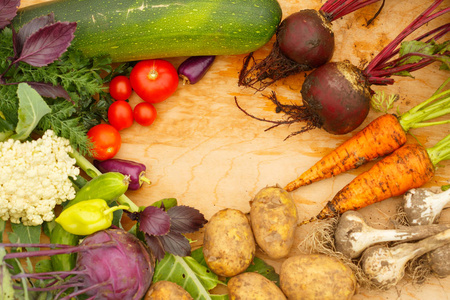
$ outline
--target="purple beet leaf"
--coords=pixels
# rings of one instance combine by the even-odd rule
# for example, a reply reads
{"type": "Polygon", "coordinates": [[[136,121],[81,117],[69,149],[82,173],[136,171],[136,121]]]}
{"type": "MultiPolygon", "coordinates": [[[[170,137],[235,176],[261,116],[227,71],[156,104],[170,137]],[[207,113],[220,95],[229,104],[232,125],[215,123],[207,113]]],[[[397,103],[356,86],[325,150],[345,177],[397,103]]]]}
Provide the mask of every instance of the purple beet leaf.
{"type": "Polygon", "coordinates": [[[57,22],[39,29],[27,38],[24,44],[19,58],[14,62],[16,63],[20,61],[25,62],[33,66],[40,67],[48,65],[56,60],[66,51],[74,37],[74,33],[76,29],[76,22],[57,22]]]}
{"type": "Polygon", "coordinates": [[[54,24],[55,23],[54,14],[52,13],[47,15],[39,17],[33,19],[21,27],[17,35],[17,43],[18,47],[17,52],[17,57],[19,57],[23,47],[26,41],[32,34],[36,32],[40,29],[48,25],[54,24]]]}
{"type": "Polygon", "coordinates": [[[177,206],[170,208],[167,212],[170,217],[171,223],[170,231],[180,233],[192,233],[203,227],[206,222],[204,215],[200,213],[197,209],[187,206],[177,206]]]}
{"type": "Polygon", "coordinates": [[[162,209],[157,207],[152,206],[148,206],[140,213],[139,220],[139,229],[147,235],[154,235],[158,236],[168,234],[170,227],[170,218],[168,214],[162,209]]]}
{"type": "Polygon", "coordinates": [[[10,24],[12,19],[16,16],[18,8],[20,5],[20,0],[0,0],[0,30],[4,28],[10,24]]]}
{"type": "Polygon", "coordinates": [[[67,92],[62,86],[58,85],[56,86],[50,83],[36,82],[27,82],[30,86],[36,90],[42,97],[46,97],[55,99],[58,97],[64,98],[65,99],[73,104],[74,104],[73,100],[72,100],[67,92]]]}

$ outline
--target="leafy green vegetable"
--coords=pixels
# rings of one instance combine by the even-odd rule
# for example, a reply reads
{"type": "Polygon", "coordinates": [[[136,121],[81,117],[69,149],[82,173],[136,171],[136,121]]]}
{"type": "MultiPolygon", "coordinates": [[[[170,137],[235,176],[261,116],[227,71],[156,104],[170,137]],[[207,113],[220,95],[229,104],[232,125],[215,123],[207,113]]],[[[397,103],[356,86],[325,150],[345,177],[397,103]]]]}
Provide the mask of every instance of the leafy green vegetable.
{"type": "MultiPolygon", "coordinates": [[[[402,59],[402,62],[397,66],[403,66],[403,65],[419,63],[424,58],[430,59],[442,62],[441,69],[450,70],[450,56],[448,53],[450,50],[450,41],[446,41],[440,44],[435,42],[434,40],[427,42],[413,40],[411,41],[407,41],[402,43],[399,50],[399,55],[402,59]]],[[[396,75],[413,77],[408,71],[402,71],[393,74],[396,75]]]]}
{"type": "MultiPolygon", "coordinates": [[[[19,99],[17,93],[17,83],[23,82],[30,83],[43,83],[55,86],[61,86],[70,96],[71,102],[62,97],[42,97],[50,108],[51,112],[44,115],[37,125],[36,130],[44,132],[48,129],[52,129],[59,136],[69,139],[72,146],[83,154],[88,153],[91,145],[86,133],[91,127],[98,124],[103,120],[107,121],[107,110],[112,101],[109,94],[103,90],[105,81],[102,76],[112,72],[111,59],[107,57],[88,58],[79,51],[69,47],[59,59],[47,66],[37,67],[21,62],[9,69],[10,61],[5,59],[0,61],[0,72],[3,76],[4,84],[0,81],[0,135],[7,137],[19,122],[19,99]]],[[[5,27],[0,33],[0,57],[14,57],[14,52],[12,40],[12,30],[5,27]]]]}
{"type": "Polygon", "coordinates": [[[217,275],[212,272],[206,267],[190,256],[183,257],[177,256],[167,253],[163,259],[157,263],[153,278],[153,282],[167,280],[176,283],[182,287],[195,299],[228,299],[228,295],[216,295],[210,294],[210,290],[214,288],[219,284],[226,284],[219,280],[217,275]]]}
{"type": "Polygon", "coordinates": [[[278,274],[273,267],[269,265],[263,260],[257,257],[255,257],[253,263],[249,266],[245,272],[256,272],[262,275],[268,279],[272,281],[277,285],[279,286],[279,276],[278,274]]]}
{"type": "MultiPolygon", "coordinates": [[[[245,272],[256,272],[262,275],[276,284],[279,285],[279,275],[278,275],[273,267],[269,265],[263,260],[257,257],[255,257],[252,263],[247,269],[245,272]]],[[[197,262],[206,267],[207,267],[206,261],[205,261],[202,249],[202,247],[192,251],[191,255],[197,262]]]]}
{"type": "Polygon", "coordinates": [[[1,247],[0,248],[0,293],[1,299],[9,300],[13,300],[16,299],[11,277],[6,264],[3,259],[3,258],[6,253],[5,249],[1,247]]]}
{"type": "Polygon", "coordinates": [[[14,139],[22,140],[28,138],[28,137],[37,125],[41,118],[45,115],[51,112],[50,108],[39,94],[32,88],[26,83],[20,83],[17,90],[17,94],[19,101],[18,118],[18,122],[17,126],[15,130],[16,134],[11,137],[14,139]]]}
{"type": "Polygon", "coordinates": [[[164,211],[165,209],[166,211],[175,206],[177,206],[177,199],[173,198],[166,198],[155,202],[152,204],[151,205],[159,208],[163,207],[164,211]]]}
{"type": "MultiPolygon", "coordinates": [[[[26,226],[21,223],[17,224],[15,223],[11,223],[11,227],[12,231],[17,237],[19,242],[22,243],[35,243],[35,244],[40,242],[41,229],[41,225],[35,226],[26,226]]],[[[27,248],[28,251],[33,251],[38,250],[38,248],[27,248]]]]}
{"type": "Polygon", "coordinates": [[[374,95],[371,98],[371,107],[375,110],[379,112],[386,113],[388,113],[389,110],[393,108],[394,103],[399,99],[399,95],[388,95],[390,96],[386,97],[384,91],[376,91],[374,95]]]}

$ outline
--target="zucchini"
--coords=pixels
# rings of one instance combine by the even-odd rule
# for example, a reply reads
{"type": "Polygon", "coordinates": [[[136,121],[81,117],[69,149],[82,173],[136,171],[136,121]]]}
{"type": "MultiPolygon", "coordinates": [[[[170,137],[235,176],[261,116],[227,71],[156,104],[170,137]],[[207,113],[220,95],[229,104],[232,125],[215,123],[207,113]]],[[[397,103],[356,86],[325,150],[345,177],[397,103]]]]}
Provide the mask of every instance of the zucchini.
{"type": "Polygon", "coordinates": [[[233,55],[251,52],[265,45],[274,35],[282,17],[282,10],[277,0],[115,0],[56,0],[22,8],[14,20],[14,27],[17,28],[34,18],[53,12],[57,21],[77,22],[77,28],[72,45],[90,57],[109,54],[114,62],[124,62],[155,58],[208,55],[233,55]]]}
{"type": "Polygon", "coordinates": [[[69,201],[65,206],[65,209],[77,203],[85,200],[96,199],[102,199],[110,203],[115,200],[127,191],[129,183],[129,177],[117,172],[108,172],[93,178],[84,185],[76,194],[75,198],[69,201]]]}
{"type": "MultiPolygon", "coordinates": [[[[55,244],[59,244],[75,246],[79,244],[80,238],[79,236],[70,233],[64,230],[64,229],[60,224],[56,223],[56,224],[52,231],[50,235],[50,243],[55,244]]],[[[75,267],[76,263],[76,253],[70,253],[68,254],[64,254],[54,255],[50,257],[51,263],[54,271],[70,271],[75,267]]]]}

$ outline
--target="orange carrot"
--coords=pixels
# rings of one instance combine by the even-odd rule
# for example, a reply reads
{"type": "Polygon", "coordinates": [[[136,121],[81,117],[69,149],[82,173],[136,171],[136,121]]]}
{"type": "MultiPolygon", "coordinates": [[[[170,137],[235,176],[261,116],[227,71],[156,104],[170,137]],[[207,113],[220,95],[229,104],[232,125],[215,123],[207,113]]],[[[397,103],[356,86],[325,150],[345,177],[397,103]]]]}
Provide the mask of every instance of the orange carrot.
{"type": "Polygon", "coordinates": [[[328,178],[358,167],[369,161],[376,159],[391,153],[406,143],[407,137],[406,133],[412,128],[422,127],[446,123],[450,122],[450,120],[446,120],[438,122],[423,122],[450,113],[450,89],[440,93],[440,89],[444,87],[450,80],[449,78],[434,95],[422,103],[409,110],[398,118],[391,114],[382,115],[373,121],[363,129],[324,157],[293,181],[286,185],[285,190],[290,192],[300,187],[323,179],[328,178]]]}
{"type": "Polygon", "coordinates": [[[348,210],[357,210],[374,203],[382,201],[391,197],[400,196],[410,189],[419,187],[430,180],[434,175],[435,169],[435,165],[442,160],[450,159],[450,135],[449,135],[431,148],[427,149],[417,144],[406,144],[401,147],[375,164],[372,168],[367,171],[360,174],[336,194],[332,200],[328,202],[318,215],[307,221],[303,222],[303,224],[319,219],[324,219],[337,216],[348,210]]]}
{"type": "Polygon", "coordinates": [[[302,186],[307,185],[320,180],[331,177],[357,167],[367,162],[390,153],[401,146],[406,142],[407,137],[396,116],[389,114],[378,117],[362,130],[325,156],[319,161],[295,180],[289,183],[284,189],[289,192],[302,186]]]}

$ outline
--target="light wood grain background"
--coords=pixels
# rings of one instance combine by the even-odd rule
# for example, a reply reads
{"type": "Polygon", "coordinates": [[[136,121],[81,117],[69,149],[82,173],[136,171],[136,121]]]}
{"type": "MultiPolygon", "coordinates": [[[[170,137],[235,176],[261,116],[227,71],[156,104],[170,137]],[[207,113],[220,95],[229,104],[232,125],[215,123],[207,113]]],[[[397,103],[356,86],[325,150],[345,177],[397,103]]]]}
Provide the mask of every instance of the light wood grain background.
{"type": "MultiPolygon", "coordinates": [[[[234,104],[235,95],[243,107],[253,114],[270,119],[282,118],[274,113],[274,107],[262,94],[237,86],[237,77],[245,55],[219,56],[208,73],[199,83],[189,86],[180,84],[175,94],[164,102],[157,104],[158,118],[151,127],[143,127],[136,124],[122,132],[123,145],[117,157],[139,161],[146,164],[148,169],[147,175],[154,183],[137,191],[130,191],[126,194],[139,205],[146,205],[166,197],[175,197],[181,204],[196,207],[208,218],[221,209],[230,207],[249,212],[249,200],[262,188],[269,185],[285,185],[316,162],[322,156],[355,133],[335,137],[319,129],[284,140],[289,133],[298,129],[302,125],[282,126],[265,132],[270,124],[257,121],[246,116],[234,104]]],[[[383,10],[373,24],[367,27],[366,23],[378,9],[380,4],[375,4],[333,22],[336,39],[336,50],[332,61],[348,60],[357,66],[364,66],[408,24],[433,1],[429,0],[388,1],[383,10]]],[[[399,95],[400,99],[396,104],[401,112],[426,99],[447,79],[450,73],[439,70],[438,64],[434,64],[414,73],[415,78],[395,77],[395,85],[386,87],[373,86],[373,90],[380,90],[399,95]]],[[[368,164],[356,170],[299,189],[292,193],[299,210],[300,220],[308,219],[319,211],[323,205],[354,177],[372,165],[368,164]]],[[[431,278],[424,285],[415,285],[404,279],[398,286],[383,293],[360,289],[353,299],[450,299],[450,279],[431,278]]],[[[396,197],[360,210],[372,225],[379,228],[392,227],[389,218],[395,214],[397,205],[401,199],[396,197]]],[[[282,80],[265,92],[276,91],[280,100],[287,103],[301,103],[300,89],[306,74],[302,73],[282,80]]],[[[436,128],[411,130],[415,138],[426,146],[430,146],[450,133],[450,124],[436,128]]],[[[284,16],[305,8],[319,9],[325,0],[279,0],[284,16]]],[[[435,187],[450,183],[450,162],[440,163],[435,176],[426,186],[435,187]]],[[[295,245],[299,244],[313,227],[306,225],[297,228],[295,245]]],[[[272,47],[273,41],[254,53],[258,57],[265,57],[272,47]]],[[[423,32],[432,25],[449,21],[449,17],[445,16],[416,32],[423,32]]],[[[379,115],[372,110],[361,128],[379,115]]],[[[186,57],[168,59],[177,67],[186,57]]],[[[134,94],[129,101],[134,106],[142,100],[134,94]]],[[[194,236],[197,240],[193,247],[202,245],[201,232],[194,236]]],[[[22,7],[42,1],[37,0],[23,0],[22,7]]],[[[281,262],[267,260],[278,270],[281,262]]],[[[298,253],[299,249],[294,245],[291,255],[298,253]]],[[[441,7],[449,6],[450,1],[445,1],[441,7]]],[[[441,221],[449,222],[445,214],[441,221]]],[[[259,257],[266,258],[259,251],[259,257]]]]}

